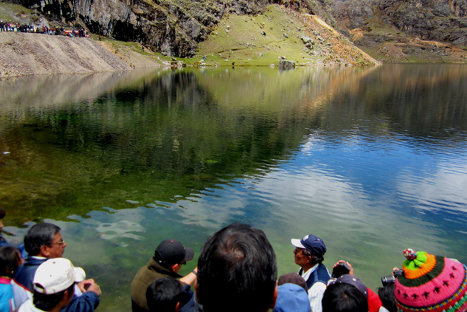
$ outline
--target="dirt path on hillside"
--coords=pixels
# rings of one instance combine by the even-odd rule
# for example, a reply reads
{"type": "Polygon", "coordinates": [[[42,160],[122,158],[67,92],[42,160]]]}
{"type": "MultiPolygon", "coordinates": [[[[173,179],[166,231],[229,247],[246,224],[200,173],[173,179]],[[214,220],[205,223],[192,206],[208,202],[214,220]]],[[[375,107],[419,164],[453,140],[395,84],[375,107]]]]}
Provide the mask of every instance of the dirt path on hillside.
{"type": "Polygon", "coordinates": [[[144,56],[129,49],[125,51],[121,50],[115,55],[109,46],[105,47],[103,43],[87,38],[74,38],[62,36],[53,36],[41,34],[5,32],[0,32],[0,77],[9,77],[31,75],[66,73],[83,73],[131,70],[137,68],[161,67],[153,58],[144,56]]]}

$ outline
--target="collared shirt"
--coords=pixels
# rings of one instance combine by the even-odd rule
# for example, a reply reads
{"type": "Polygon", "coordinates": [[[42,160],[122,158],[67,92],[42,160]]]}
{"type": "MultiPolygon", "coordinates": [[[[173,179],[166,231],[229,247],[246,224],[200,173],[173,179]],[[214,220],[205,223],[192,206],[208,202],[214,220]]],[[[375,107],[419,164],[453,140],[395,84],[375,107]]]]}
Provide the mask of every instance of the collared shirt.
{"type": "MultiPolygon", "coordinates": [[[[310,303],[310,305],[312,312],[322,312],[322,298],[326,289],[326,284],[322,282],[318,281],[311,286],[308,291],[308,296],[310,303]]],[[[306,282],[308,279],[314,271],[318,268],[319,264],[320,263],[318,263],[311,268],[305,272],[302,272],[301,276],[303,277],[306,282]]]]}

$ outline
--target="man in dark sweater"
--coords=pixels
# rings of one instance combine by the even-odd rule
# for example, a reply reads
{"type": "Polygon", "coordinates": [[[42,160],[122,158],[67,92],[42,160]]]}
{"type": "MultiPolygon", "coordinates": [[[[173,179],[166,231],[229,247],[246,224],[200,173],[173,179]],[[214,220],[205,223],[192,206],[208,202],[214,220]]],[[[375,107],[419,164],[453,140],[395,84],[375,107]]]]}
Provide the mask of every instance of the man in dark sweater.
{"type": "Polygon", "coordinates": [[[196,279],[196,270],[183,277],[178,273],[184,263],[194,258],[194,251],[190,248],[185,248],[180,241],[172,239],[161,241],[156,249],[153,257],[151,257],[147,265],[143,266],[136,274],[131,285],[132,312],[149,311],[149,309],[146,298],[147,289],[155,280],[165,277],[171,277],[179,279],[179,281],[187,285],[191,285],[196,279]]]}

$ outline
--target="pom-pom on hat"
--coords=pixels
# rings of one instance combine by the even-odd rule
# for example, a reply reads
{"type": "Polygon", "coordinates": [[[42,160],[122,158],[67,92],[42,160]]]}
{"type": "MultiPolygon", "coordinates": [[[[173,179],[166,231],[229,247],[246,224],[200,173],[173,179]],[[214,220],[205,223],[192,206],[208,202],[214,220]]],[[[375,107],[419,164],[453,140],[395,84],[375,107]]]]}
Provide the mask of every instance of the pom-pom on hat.
{"type": "Polygon", "coordinates": [[[416,252],[411,249],[406,249],[403,253],[406,259],[403,264],[404,275],[398,277],[395,283],[395,295],[398,311],[407,312],[416,312],[420,311],[427,312],[463,312],[467,310],[467,267],[456,260],[444,257],[432,255],[422,251],[416,252]]]}

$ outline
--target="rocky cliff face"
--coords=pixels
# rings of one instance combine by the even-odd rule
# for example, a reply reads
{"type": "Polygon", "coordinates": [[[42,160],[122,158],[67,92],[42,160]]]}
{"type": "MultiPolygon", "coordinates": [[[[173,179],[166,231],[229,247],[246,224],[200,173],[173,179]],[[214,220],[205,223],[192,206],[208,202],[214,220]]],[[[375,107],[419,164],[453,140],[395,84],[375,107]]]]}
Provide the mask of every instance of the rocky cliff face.
{"type": "Polygon", "coordinates": [[[396,28],[400,31],[410,35],[417,36],[425,40],[432,40],[446,42],[450,42],[458,46],[467,46],[467,0],[410,0],[406,1],[390,0],[337,0],[332,5],[332,11],[340,28],[349,30],[366,26],[372,21],[377,21],[396,28]]]}
{"type": "Polygon", "coordinates": [[[229,13],[246,14],[256,14],[265,9],[266,0],[242,0],[198,1],[184,0],[180,1],[168,0],[119,0],[115,1],[103,0],[21,0],[23,5],[30,7],[39,7],[41,11],[47,14],[58,16],[69,22],[79,22],[93,33],[113,38],[118,40],[139,42],[148,47],[169,56],[190,57],[196,50],[197,44],[205,38],[224,15],[229,13]]]}
{"type": "Polygon", "coordinates": [[[204,40],[215,27],[225,14],[256,14],[264,12],[266,5],[270,3],[278,3],[298,11],[315,13],[323,17],[329,22],[332,18],[328,11],[328,7],[324,5],[327,0],[211,0],[118,0],[114,1],[102,0],[14,0],[30,8],[36,7],[46,14],[60,18],[70,23],[79,23],[93,33],[113,38],[119,40],[139,42],[148,47],[169,56],[190,57],[195,53],[198,43],[204,40]]]}
{"type": "Polygon", "coordinates": [[[331,5],[331,11],[336,21],[338,30],[349,35],[357,45],[371,52],[373,56],[386,61],[393,61],[397,62],[404,61],[422,61],[427,59],[434,61],[445,61],[454,54],[454,61],[465,62],[465,49],[467,45],[467,0],[408,0],[404,1],[392,0],[336,0],[331,5]]]}
{"type": "Polygon", "coordinates": [[[267,4],[276,3],[300,12],[318,15],[328,23],[349,36],[360,47],[369,51],[374,51],[373,55],[384,57],[382,43],[387,42],[407,42],[412,37],[451,44],[462,49],[467,46],[467,0],[290,0],[74,0],[14,0],[26,6],[39,8],[43,13],[60,18],[70,23],[79,23],[93,33],[125,41],[136,41],[149,48],[169,56],[189,57],[195,54],[199,42],[204,41],[226,14],[256,14],[264,12],[267,4]]]}

